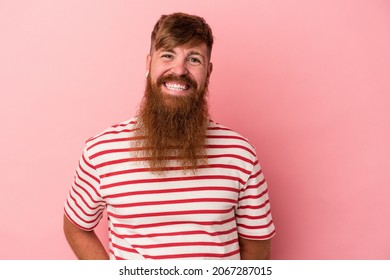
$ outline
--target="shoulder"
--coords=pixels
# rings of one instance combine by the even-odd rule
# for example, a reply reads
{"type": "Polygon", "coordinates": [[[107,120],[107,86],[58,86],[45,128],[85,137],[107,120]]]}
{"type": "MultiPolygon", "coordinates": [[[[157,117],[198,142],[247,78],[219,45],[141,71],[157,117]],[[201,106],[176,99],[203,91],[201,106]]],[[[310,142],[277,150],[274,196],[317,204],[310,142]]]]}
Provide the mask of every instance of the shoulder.
{"type": "Polygon", "coordinates": [[[209,123],[207,135],[209,142],[213,143],[217,142],[220,144],[227,145],[227,147],[239,147],[244,150],[250,153],[254,157],[256,157],[256,152],[254,146],[250,143],[248,139],[243,136],[239,133],[232,129],[214,121],[210,120],[209,123]]]}
{"type": "Polygon", "coordinates": [[[111,126],[94,136],[89,138],[86,142],[86,147],[89,148],[93,147],[100,144],[101,143],[114,142],[114,141],[126,138],[128,139],[133,134],[136,129],[137,120],[137,116],[127,120],[116,124],[111,126]]]}
{"type": "Polygon", "coordinates": [[[245,143],[248,145],[253,147],[247,138],[246,138],[239,133],[232,129],[228,127],[214,121],[210,120],[209,122],[208,131],[208,135],[218,138],[223,138],[235,140],[239,142],[245,143]]]}

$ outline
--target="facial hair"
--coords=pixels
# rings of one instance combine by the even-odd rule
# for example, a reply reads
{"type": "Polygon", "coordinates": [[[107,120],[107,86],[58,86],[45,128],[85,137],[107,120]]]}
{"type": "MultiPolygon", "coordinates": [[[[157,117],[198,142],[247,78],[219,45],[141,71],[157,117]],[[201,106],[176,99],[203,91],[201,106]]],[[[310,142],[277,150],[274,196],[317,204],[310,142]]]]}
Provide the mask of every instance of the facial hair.
{"type": "Polygon", "coordinates": [[[139,149],[137,149],[143,158],[147,158],[152,172],[159,173],[163,173],[168,170],[179,167],[184,170],[192,170],[195,174],[198,167],[207,162],[205,155],[205,144],[207,128],[209,120],[208,107],[206,96],[207,95],[208,79],[202,87],[198,89],[196,81],[187,76],[179,76],[171,74],[160,77],[154,84],[148,75],[144,97],[139,114],[138,129],[139,138],[138,143],[139,149]],[[162,92],[161,89],[166,82],[176,82],[184,83],[190,85],[191,92],[184,95],[172,95],[162,92]],[[176,163],[170,164],[175,159],[176,163]]]}

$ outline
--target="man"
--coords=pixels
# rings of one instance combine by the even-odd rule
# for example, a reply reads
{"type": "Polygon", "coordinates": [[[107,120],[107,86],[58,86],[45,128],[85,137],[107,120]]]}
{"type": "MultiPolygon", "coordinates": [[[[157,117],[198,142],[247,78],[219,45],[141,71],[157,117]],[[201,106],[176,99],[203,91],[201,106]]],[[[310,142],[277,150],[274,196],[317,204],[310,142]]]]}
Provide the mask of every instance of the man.
{"type": "Polygon", "coordinates": [[[178,13],[166,16],[162,16],[156,24],[152,33],[150,53],[147,57],[146,68],[147,83],[144,98],[138,116],[108,129],[88,140],[77,169],[75,179],[65,205],[64,229],[67,239],[78,258],[85,259],[270,259],[270,240],[274,232],[266,183],[254,150],[247,140],[235,132],[209,119],[206,95],[212,67],[210,60],[213,42],[212,30],[201,17],[178,13]],[[101,218],[105,207],[107,211],[109,232],[109,256],[93,230],[101,218]]]}

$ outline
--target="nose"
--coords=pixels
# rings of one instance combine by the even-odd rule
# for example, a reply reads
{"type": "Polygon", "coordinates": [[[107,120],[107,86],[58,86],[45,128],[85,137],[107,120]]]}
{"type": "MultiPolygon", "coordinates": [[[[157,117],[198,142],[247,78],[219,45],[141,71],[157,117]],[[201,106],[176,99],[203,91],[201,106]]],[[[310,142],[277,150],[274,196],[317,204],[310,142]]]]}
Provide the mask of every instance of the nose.
{"type": "Polygon", "coordinates": [[[186,63],[187,62],[179,60],[181,61],[176,61],[175,65],[172,67],[171,72],[179,76],[183,75],[187,75],[189,72],[186,66],[186,63]]]}

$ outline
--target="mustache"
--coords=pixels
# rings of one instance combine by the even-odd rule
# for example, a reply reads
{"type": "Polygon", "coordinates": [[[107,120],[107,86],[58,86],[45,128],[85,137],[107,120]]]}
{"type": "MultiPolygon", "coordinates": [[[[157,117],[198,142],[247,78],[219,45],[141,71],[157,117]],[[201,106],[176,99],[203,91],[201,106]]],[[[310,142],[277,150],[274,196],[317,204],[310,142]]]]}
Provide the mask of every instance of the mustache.
{"type": "Polygon", "coordinates": [[[170,82],[179,82],[184,83],[190,86],[191,88],[196,89],[198,88],[198,85],[196,81],[187,75],[176,75],[172,73],[160,77],[157,79],[156,84],[159,88],[163,83],[170,82]]]}

